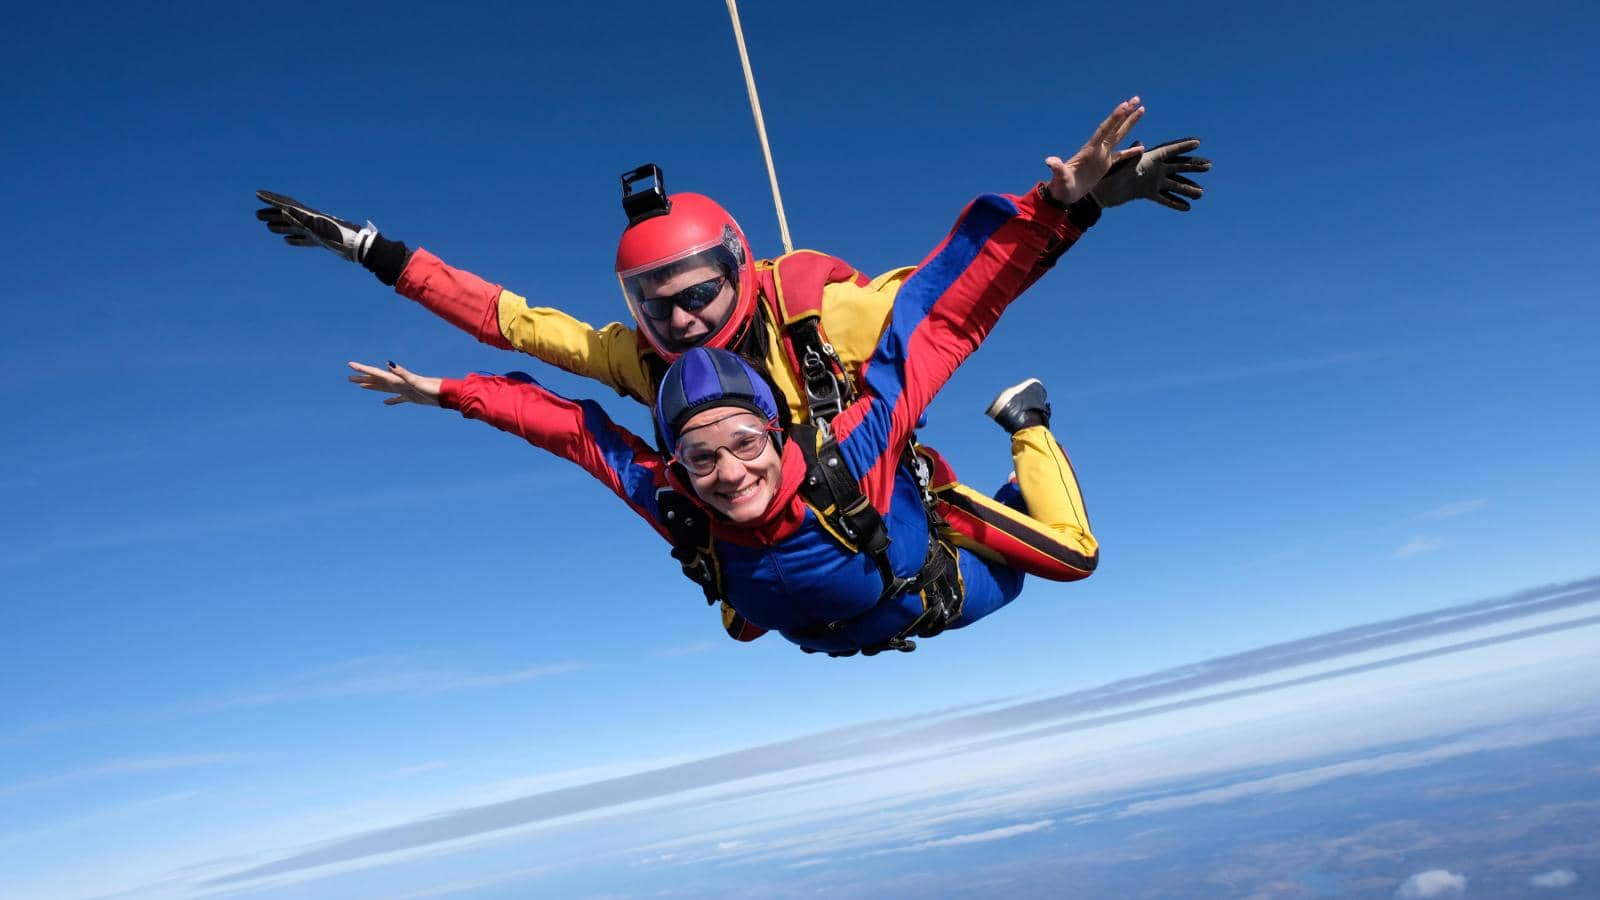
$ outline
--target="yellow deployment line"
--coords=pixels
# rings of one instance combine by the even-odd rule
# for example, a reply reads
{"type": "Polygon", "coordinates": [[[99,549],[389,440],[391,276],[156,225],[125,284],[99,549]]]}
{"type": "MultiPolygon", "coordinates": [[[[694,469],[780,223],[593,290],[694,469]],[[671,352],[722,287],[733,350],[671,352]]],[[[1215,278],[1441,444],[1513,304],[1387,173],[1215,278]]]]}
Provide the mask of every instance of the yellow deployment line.
{"type": "Polygon", "coordinates": [[[742,64],[752,110],[768,173],[779,224],[782,243],[786,253],[794,251],[788,228],[772,156],[765,129],[760,105],[735,0],[726,0],[742,64]]]}

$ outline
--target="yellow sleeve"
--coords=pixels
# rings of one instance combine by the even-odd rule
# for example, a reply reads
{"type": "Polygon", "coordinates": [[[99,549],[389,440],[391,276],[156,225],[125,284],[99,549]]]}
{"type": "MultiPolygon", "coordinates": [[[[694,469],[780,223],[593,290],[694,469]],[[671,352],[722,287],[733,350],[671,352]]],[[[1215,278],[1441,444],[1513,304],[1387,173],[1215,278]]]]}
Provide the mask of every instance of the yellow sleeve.
{"type": "Polygon", "coordinates": [[[497,306],[500,331],[515,348],[566,371],[602,382],[622,395],[631,397],[648,406],[654,404],[654,386],[641,356],[638,337],[633,328],[617,321],[598,329],[554,308],[529,306],[524,297],[503,289],[497,306]]]}
{"type": "Polygon", "coordinates": [[[888,321],[896,293],[907,278],[915,271],[915,267],[902,267],[879,276],[864,286],[842,281],[824,287],[821,314],[822,328],[833,345],[847,371],[857,376],[861,367],[872,355],[888,321]]]}

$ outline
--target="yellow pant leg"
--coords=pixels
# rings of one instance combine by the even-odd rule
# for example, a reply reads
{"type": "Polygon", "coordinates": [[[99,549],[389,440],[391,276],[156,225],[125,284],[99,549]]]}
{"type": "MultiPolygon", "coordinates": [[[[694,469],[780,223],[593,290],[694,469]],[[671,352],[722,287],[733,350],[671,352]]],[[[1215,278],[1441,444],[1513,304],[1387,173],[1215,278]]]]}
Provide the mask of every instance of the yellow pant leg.
{"type": "Polygon", "coordinates": [[[1047,527],[1085,556],[1097,555],[1097,543],[1092,534],[1087,514],[1074,470],[1064,452],[1046,427],[1035,426],[1018,430],[1012,437],[1012,455],[1019,488],[1031,519],[1047,527]]]}
{"type": "Polygon", "coordinates": [[[1087,577],[1098,564],[1098,544],[1092,533],[1076,477],[1068,459],[1046,427],[1040,426],[1020,429],[1012,437],[1012,452],[1018,487],[1028,513],[1024,513],[956,481],[945,465],[934,468],[947,479],[935,479],[934,491],[949,526],[948,535],[957,544],[989,559],[1050,580],[1069,581],[1087,577]]]}

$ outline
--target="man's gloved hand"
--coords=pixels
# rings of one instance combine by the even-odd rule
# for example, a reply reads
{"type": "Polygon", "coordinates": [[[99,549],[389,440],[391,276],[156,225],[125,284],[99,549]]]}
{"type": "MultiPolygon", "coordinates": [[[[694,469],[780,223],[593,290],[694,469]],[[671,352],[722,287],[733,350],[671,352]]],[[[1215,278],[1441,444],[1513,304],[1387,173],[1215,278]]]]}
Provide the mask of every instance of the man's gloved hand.
{"type": "Polygon", "coordinates": [[[1139,157],[1124,160],[1111,167],[1090,193],[1104,207],[1114,207],[1142,197],[1182,212],[1191,208],[1185,197],[1198,200],[1203,194],[1203,189],[1193,181],[1177,173],[1210,171],[1211,163],[1208,159],[1184,155],[1200,146],[1200,138],[1185,138],[1145,150],[1139,157]]]}
{"type": "Polygon", "coordinates": [[[285,242],[293,246],[321,246],[350,261],[364,264],[366,256],[378,234],[378,229],[368,220],[365,228],[308,207],[289,197],[258,189],[256,197],[270,206],[257,211],[256,217],[265,223],[270,231],[284,236],[285,242]]]}

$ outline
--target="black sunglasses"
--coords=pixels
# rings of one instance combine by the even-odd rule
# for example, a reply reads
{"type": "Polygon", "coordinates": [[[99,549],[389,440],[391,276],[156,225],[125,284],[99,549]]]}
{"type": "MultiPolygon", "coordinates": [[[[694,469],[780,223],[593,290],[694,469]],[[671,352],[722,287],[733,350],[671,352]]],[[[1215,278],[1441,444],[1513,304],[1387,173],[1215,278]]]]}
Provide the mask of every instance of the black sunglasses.
{"type": "Polygon", "coordinates": [[[665,320],[669,318],[675,305],[689,312],[701,310],[717,298],[728,278],[721,275],[689,286],[673,294],[640,299],[640,306],[646,316],[654,320],[665,320]]]}

